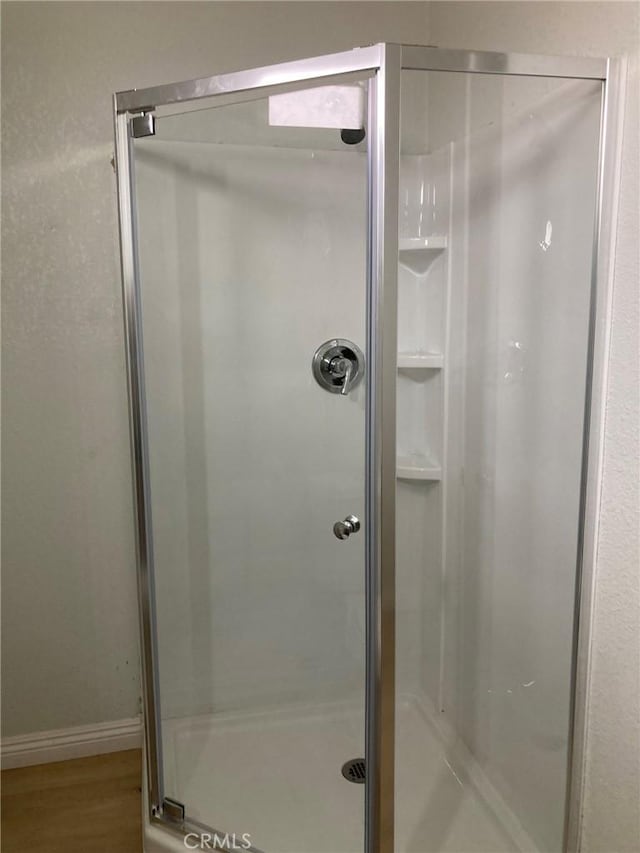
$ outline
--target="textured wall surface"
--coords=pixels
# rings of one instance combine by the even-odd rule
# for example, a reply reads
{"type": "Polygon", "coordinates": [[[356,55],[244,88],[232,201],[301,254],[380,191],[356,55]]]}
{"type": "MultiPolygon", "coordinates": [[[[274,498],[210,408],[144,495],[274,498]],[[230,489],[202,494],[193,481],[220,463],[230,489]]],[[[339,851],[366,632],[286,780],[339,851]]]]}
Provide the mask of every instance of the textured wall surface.
{"type": "Polygon", "coordinates": [[[622,176],[616,256],[605,441],[604,477],[596,574],[596,590],[593,637],[593,666],[588,709],[587,781],[582,850],[603,853],[628,853],[640,850],[640,735],[637,718],[640,699],[640,582],[638,568],[638,390],[639,384],[638,329],[640,325],[638,235],[638,184],[638,56],[639,34],[638,4],[630,3],[435,2],[430,7],[431,41],[439,46],[555,54],[614,55],[629,54],[630,60],[624,131],[622,176]]]}
{"type": "Polygon", "coordinates": [[[422,3],[10,3],[2,3],[3,213],[3,401],[4,407],[3,594],[2,598],[3,732],[4,736],[132,716],[138,709],[137,623],[130,473],[114,176],[110,160],[113,152],[111,98],[112,92],[345,49],[377,41],[426,41],[427,7],[422,3]]]}

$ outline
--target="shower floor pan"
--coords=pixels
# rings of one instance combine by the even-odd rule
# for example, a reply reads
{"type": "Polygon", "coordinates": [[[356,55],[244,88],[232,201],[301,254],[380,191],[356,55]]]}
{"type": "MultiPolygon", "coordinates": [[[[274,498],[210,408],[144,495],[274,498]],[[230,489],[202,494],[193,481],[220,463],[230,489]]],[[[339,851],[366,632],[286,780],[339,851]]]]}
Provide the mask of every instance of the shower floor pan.
{"type": "MultiPolygon", "coordinates": [[[[284,711],[219,715],[164,721],[164,750],[166,793],[186,803],[189,816],[224,833],[235,833],[240,846],[243,833],[249,833],[252,846],[268,853],[363,853],[364,785],[351,784],[340,771],[346,760],[364,755],[362,711],[359,707],[343,704],[284,711]]],[[[418,700],[406,699],[397,707],[396,853],[511,853],[522,848],[522,842],[507,833],[493,811],[472,784],[463,783],[447,761],[443,742],[418,700]]],[[[145,829],[145,853],[169,853],[186,850],[183,841],[148,825],[145,829]]]]}

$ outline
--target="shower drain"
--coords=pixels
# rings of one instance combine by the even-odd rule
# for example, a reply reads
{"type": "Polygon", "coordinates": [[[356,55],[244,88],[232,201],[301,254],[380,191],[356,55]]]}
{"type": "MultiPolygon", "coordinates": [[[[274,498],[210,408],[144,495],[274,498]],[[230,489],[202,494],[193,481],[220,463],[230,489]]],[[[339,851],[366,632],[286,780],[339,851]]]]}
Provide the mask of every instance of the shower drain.
{"type": "Polygon", "coordinates": [[[341,768],[342,775],[349,781],[354,783],[363,784],[366,778],[365,760],[362,758],[356,758],[348,761],[341,768]]]}

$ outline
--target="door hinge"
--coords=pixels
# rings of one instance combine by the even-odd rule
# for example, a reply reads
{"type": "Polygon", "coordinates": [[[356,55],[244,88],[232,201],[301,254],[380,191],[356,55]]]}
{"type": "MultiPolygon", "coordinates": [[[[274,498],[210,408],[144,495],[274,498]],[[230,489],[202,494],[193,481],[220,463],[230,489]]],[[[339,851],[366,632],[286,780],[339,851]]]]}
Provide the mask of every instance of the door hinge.
{"type": "Polygon", "coordinates": [[[155,135],[155,115],[151,112],[143,112],[142,114],[134,116],[130,119],[130,133],[133,138],[141,138],[155,135]]]}
{"type": "Polygon", "coordinates": [[[162,816],[176,822],[183,822],[185,818],[185,807],[182,803],[167,797],[163,798],[162,811],[162,816]]]}

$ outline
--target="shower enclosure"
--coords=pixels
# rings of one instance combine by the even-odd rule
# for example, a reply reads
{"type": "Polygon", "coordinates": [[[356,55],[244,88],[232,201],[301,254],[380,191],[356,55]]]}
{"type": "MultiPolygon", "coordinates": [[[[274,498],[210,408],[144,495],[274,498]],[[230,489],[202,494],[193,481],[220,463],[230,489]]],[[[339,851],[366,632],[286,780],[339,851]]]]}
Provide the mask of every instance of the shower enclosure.
{"type": "Polygon", "coordinates": [[[333,55],[115,95],[117,163],[136,510],[145,716],[145,850],[246,849],[275,853],[574,851],[578,844],[590,576],[595,534],[608,275],[606,244],[618,70],[609,60],[484,53],[382,44],[333,55]]]}

